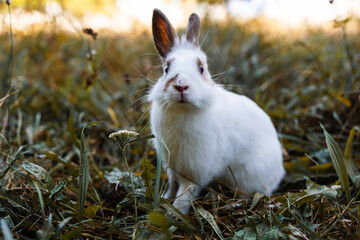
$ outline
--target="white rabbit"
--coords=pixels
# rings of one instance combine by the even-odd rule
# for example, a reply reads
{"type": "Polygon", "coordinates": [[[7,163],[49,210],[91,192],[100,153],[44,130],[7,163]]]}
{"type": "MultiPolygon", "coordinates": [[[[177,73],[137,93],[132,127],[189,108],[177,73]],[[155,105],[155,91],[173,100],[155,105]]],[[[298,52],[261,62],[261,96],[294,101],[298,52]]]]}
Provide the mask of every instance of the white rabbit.
{"type": "Polygon", "coordinates": [[[213,81],[208,70],[206,56],[199,47],[200,20],[196,13],[190,16],[186,34],[180,39],[166,17],[159,9],[154,9],[152,23],[153,36],[156,47],[162,58],[164,70],[164,74],[153,87],[149,95],[149,100],[152,104],[150,117],[152,130],[156,138],[163,141],[170,151],[170,156],[163,146],[163,160],[166,167],[169,179],[168,189],[163,197],[170,199],[176,198],[174,206],[184,213],[188,212],[190,205],[190,201],[198,196],[201,190],[216,178],[235,188],[248,193],[260,192],[269,195],[277,188],[285,172],[283,165],[282,152],[276,131],[268,115],[249,98],[227,91],[213,81]]]}

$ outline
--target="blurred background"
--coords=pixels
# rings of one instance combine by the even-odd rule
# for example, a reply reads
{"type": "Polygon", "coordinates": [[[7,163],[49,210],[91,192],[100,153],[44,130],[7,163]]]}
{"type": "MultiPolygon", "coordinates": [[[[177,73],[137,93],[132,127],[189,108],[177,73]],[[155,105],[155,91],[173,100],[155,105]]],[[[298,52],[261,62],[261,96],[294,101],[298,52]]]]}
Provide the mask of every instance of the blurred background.
{"type": "MultiPolygon", "coordinates": [[[[111,234],[118,237],[131,236],[134,225],[132,203],[127,196],[133,192],[128,180],[121,178],[126,171],[121,152],[115,143],[108,138],[109,133],[121,129],[136,130],[142,137],[150,134],[148,114],[150,106],[146,99],[148,91],[163,72],[161,61],[154,47],[151,32],[152,11],[155,7],[161,9],[180,33],[184,32],[190,14],[195,11],[201,17],[202,25],[200,40],[203,51],[207,54],[210,71],[215,81],[231,91],[246,95],[257,102],[272,118],[282,144],[287,174],[278,193],[279,197],[305,188],[305,176],[319,184],[332,184],[338,180],[319,122],[323,124],[348,157],[353,160],[356,172],[360,165],[360,142],[359,138],[360,112],[360,0],[126,0],[0,0],[0,125],[1,137],[0,186],[23,195],[25,200],[17,203],[27,206],[19,210],[18,205],[10,206],[15,200],[0,209],[0,217],[11,216],[17,235],[34,237],[48,226],[28,209],[41,210],[35,189],[28,184],[31,179],[39,181],[24,163],[36,164],[47,171],[59,189],[45,201],[47,214],[54,213],[54,221],[64,221],[56,212],[62,212],[65,216],[75,216],[77,207],[80,148],[79,141],[81,131],[85,124],[94,120],[103,122],[87,129],[84,141],[88,145],[92,195],[87,200],[87,206],[101,222],[92,222],[90,227],[75,228],[64,223],[57,234],[66,234],[75,231],[94,236],[102,235],[107,240],[111,234]],[[109,233],[102,223],[108,223],[118,231],[109,233]],[[103,215],[96,214],[100,208],[103,215]]],[[[356,232],[353,219],[342,223],[346,227],[336,226],[328,231],[325,223],[347,204],[342,196],[339,201],[324,201],[322,197],[309,203],[304,218],[337,240],[356,232]],[[326,206],[322,215],[308,213],[319,207],[310,204],[326,206]]],[[[139,167],[143,159],[148,159],[155,165],[156,157],[149,140],[131,144],[127,157],[138,182],[137,189],[145,189],[140,176],[143,170],[139,167]]],[[[229,224],[220,228],[230,237],[229,229],[239,230],[248,214],[234,211],[230,220],[227,208],[212,211],[204,199],[203,206],[229,224]]],[[[210,194],[208,201],[221,199],[220,206],[229,204],[231,193],[217,198],[210,194]]],[[[51,192],[40,184],[44,197],[51,192]]],[[[281,216],[282,221],[294,222],[294,218],[281,216]]],[[[183,235],[185,230],[179,225],[178,234],[183,235]]],[[[263,216],[261,210],[253,215],[263,216]]],[[[356,206],[348,208],[356,212],[356,206]]],[[[138,196],[140,202],[147,202],[138,196]]],[[[205,230],[212,231],[209,225],[205,230]]]]}
{"type": "MultiPolygon", "coordinates": [[[[106,139],[109,133],[122,128],[135,130],[142,135],[150,134],[148,122],[149,105],[145,97],[152,85],[162,73],[161,62],[154,47],[151,34],[151,18],[154,7],[161,9],[180,33],[184,32],[188,17],[194,11],[202,17],[201,44],[206,54],[214,81],[231,91],[246,95],[255,100],[272,118],[281,138],[289,174],[288,181],[313,173],[317,168],[305,154],[319,158],[318,163],[329,163],[328,151],[324,151],[325,144],[322,131],[318,122],[322,122],[335,135],[344,148],[349,131],[359,123],[358,111],[360,47],[359,34],[360,0],[301,0],[153,0],[83,0],[71,1],[21,0],[11,2],[2,0],[0,12],[0,40],[1,94],[2,134],[10,145],[17,148],[25,146],[31,157],[26,161],[39,161],[38,156],[50,151],[77,162],[78,145],[76,140],[81,128],[85,123],[95,120],[104,122],[89,133],[94,155],[99,168],[110,168],[118,163],[114,160],[120,157],[117,148],[106,139]]],[[[149,153],[154,154],[151,145],[143,142],[138,144],[131,158],[134,164],[149,153]]],[[[324,172],[332,171],[332,165],[326,165],[324,172]]],[[[359,158],[359,150],[355,156],[359,158]]]]}
{"type": "MultiPolygon", "coordinates": [[[[29,31],[29,28],[39,27],[50,21],[56,21],[58,26],[62,29],[73,33],[78,28],[84,26],[91,26],[97,30],[104,29],[115,33],[122,32],[127,32],[142,29],[148,29],[151,22],[152,9],[157,8],[161,9],[169,15],[175,27],[184,27],[186,23],[186,17],[193,12],[197,12],[202,18],[208,13],[214,21],[224,21],[230,17],[238,21],[252,18],[265,17],[277,21],[277,23],[283,26],[297,27],[306,24],[319,26],[328,24],[335,19],[343,19],[350,16],[359,17],[360,13],[360,0],[320,0],[316,1],[306,0],[301,1],[291,0],[170,0],[156,0],[152,1],[140,0],[106,0],[94,1],[78,0],[76,1],[64,0],[53,1],[49,0],[37,0],[33,1],[25,0],[19,0],[12,3],[14,10],[14,21],[13,25],[14,29],[22,31],[29,31]]],[[[8,26],[9,20],[3,12],[2,16],[1,29],[8,26]]]]}

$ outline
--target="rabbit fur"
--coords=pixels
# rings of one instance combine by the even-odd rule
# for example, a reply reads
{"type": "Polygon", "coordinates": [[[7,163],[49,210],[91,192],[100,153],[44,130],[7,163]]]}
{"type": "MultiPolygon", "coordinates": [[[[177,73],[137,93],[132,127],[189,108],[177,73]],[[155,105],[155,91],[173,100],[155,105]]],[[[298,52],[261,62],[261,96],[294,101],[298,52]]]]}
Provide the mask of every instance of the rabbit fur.
{"type": "MultiPolygon", "coordinates": [[[[186,34],[180,39],[166,17],[160,10],[155,9],[153,13],[153,34],[155,45],[162,58],[164,73],[150,91],[148,98],[152,105],[150,114],[151,128],[156,138],[164,143],[169,151],[162,147],[163,160],[168,176],[168,188],[163,198],[175,199],[174,206],[184,213],[188,212],[192,200],[199,196],[200,191],[216,178],[235,188],[248,193],[258,192],[269,195],[277,188],[285,172],[283,167],[282,150],[274,127],[269,116],[254,102],[247,97],[230,92],[213,82],[207,66],[206,56],[199,46],[200,20],[196,13],[190,16],[186,34]]],[[[157,151],[161,151],[156,143],[157,151]]]]}

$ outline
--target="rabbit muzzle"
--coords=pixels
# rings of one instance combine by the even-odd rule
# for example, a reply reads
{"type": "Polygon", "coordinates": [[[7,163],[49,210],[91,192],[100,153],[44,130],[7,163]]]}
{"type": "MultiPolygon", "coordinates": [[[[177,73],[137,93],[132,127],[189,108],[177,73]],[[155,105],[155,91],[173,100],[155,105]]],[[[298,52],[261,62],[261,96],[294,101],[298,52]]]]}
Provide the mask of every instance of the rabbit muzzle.
{"type": "Polygon", "coordinates": [[[186,93],[189,87],[188,85],[181,85],[173,84],[173,88],[180,94],[178,96],[180,97],[179,102],[180,103],[184,103],[188,102],[186,100],[186,93]]]}
{"type": "Polygon", "coordinates": [[[185,93],[183,92],[189,88],[189,86],[185,85],[187,86],[180,85],[176,85],[174,84],[173,86],[175,89],[176,90],[182,94],[183,93],[185,93]]]}

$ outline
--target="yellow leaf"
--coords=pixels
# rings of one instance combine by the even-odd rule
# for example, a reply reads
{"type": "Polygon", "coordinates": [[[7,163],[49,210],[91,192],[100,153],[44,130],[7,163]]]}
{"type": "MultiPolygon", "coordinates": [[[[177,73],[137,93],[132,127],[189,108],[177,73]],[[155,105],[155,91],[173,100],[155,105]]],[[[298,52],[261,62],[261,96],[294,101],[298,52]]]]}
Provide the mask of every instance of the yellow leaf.
{"type": "Polygon", "coordinates": [[[333,168],[333,164],[331,163],[326,163],[324,164],[318,165],[314,165],[310,167],[309,166],[309,170],[318,170],[323,171],[327,170],[331,168],[333,168]]]}
{"type": "Polygon", "coordinates": [[[108,112],[115,126],[118,126],[116,127],[120,126],[120,125],[115,112],[111,106],[110,105],[107,109],[108,112]]]}
{"type": "Polygon", "coordinates": [[[170,226],[170,225],[167,219],[164,214],[164,213],[153,211],[149,214],[149,219],[151,223],[159,227],[163,230],[167,230],[170,226]]]}
{"type": "Polygon", "coordinates": [[[87,207],[84,212],[84,215],[89,218],[92,219],[96,216],[97,211],[100,209],[102,204],[98,205],[95,205],[87,207]]]}
{"type": "Polygon", "coordinates": [[[343,96],[342,96],[338,93],[333,92],[332,95],[334,97],[340,102],[344,104],[345,106],[350,107],[351,105],[351,101],[347,98],[343,96]]]}

